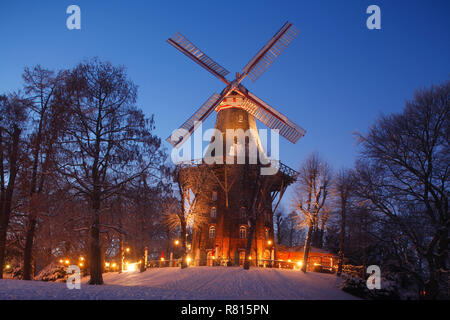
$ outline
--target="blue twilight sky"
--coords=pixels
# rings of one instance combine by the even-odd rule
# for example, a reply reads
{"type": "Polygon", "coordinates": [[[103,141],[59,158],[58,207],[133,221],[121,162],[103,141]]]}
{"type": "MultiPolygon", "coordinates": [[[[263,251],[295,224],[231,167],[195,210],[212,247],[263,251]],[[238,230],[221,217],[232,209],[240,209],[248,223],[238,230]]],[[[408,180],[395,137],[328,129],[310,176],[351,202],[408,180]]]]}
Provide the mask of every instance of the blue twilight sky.
{"type": "MultiPolygon", "coordinates": [[[[308,131],[295,145],[281,141],[280,154],[281,161],[297,170],[305,156],[314,151],[319,151],[336,169],[353,164],[357,151],[352,131],[365,131],[378,115],[402,110],[406,100],[411,98],[414,90],[449,80],[450,74],[450,1],[377,0],[239,1],[91,1],[72,0],[44,1],[1,1],[0,5],[0,94],[21,88],[22,83],[21,74],[24,67],[38,64],[53,69],[72,67],[82,59],[96,56],[127,67],[129,76],[139,87],[138,103],[148,115],[155,114],[158,135],[165,138],[182,123],[214,92],[219,92],[224,88],[221,82],[164,41],[179,30],[211,57],[231,72],[229,80],[238,72],[288,19],[301,33],[255,84],[246,78],[243,85],[308,131]],[[66,25],[66,9],[71,3],[81,7],[81,30],[67,30],[66,25]],[[366,26],[366,8],[374,3],[381,8],[381,30],[368,30],[366,26]]],[[[213,127],[215,114],[204,124],[204,128],[213,127]]]]}

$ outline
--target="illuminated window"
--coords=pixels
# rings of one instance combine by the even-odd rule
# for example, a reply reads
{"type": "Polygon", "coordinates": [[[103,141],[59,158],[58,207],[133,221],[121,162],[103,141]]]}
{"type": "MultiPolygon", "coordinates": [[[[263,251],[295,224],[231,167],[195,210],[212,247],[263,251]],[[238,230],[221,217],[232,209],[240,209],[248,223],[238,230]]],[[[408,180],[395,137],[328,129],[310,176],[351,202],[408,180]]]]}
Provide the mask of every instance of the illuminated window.
{"type": "Polygon", "coordinates": [[[247,230],[245,226],[241,226],[239,230],[239,238],[242,239],[246,239],[247,237],[247,230]]]}
{"type": "Polygon", "coordinates": [[[215,226],[211,226],[209,229],[209,238],[211,239],[215,238],[216,230],[215,226]]]}
{"type": "Polygon", "coordinates": [[[212,201],[217,201],[217,193],[218,192],[214,191],[212,193],[212,201]]]}
{"type": "Polygon", "coordinates": [[[213,218],[215,218],[217,213],[217,209],[216,207],[212,207],[211,210],[210,216],[213,218]]]}
{"type": "Polygon", "coordinates": [[[238,117],[238,121],[241,122],[243,122],[244,118],[243,120],[243,115],[239,115],[238,117]]]}

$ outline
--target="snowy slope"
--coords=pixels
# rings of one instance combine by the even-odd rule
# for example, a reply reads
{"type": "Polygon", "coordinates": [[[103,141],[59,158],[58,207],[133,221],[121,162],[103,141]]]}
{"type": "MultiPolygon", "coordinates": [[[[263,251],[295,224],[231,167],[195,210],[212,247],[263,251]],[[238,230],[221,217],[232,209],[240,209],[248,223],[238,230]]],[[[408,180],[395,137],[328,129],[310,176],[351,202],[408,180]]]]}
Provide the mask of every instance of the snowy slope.
{"type": "Polygon", "coordinates": [[[312,273],[304,273],[294,270],[253,268],[249,270],[232,267],[191,267],[186,269],[172,268],[150,269],[142,273],[137,272],[109,273],[104,274],[104,286],[91,286],[86,284],[88,279],[83,279],[80,290],[67,290],[65,283],[49,283],[37,281],[0,280],[0,299],[162,299],[230,299],[234,300],[255,299],[355,299],[354,297],[338,289],[337,285],[340,280],[335,275],[312,273]]]}

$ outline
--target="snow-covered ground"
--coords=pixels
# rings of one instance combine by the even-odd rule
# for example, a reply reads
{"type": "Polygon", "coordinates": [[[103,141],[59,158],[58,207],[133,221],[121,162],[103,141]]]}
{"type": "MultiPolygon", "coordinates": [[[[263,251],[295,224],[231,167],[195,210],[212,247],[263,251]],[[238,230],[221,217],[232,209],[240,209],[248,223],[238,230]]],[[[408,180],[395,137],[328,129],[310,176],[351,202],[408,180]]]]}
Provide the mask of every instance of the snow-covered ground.
{"type": "Polygon", "coordinates": [[[341,280],[334,275],[315,273],[304,274],[296,270],[272,269],[253,268],[249,270],[235,267],[191,267],[186,269],[173,268],[149,269],[144,272],[107,273],[103,275],[105,285],[99,286],[87,285],[88,278],[83,278],[80,290],[68,290],[65,283],[55,283],[36,281],[10,280],[0,280],[0,300],[9,299],[88,299],[92,300],[103,299],[193,299],[197,300],[222,299],[240,300],[249,299],[265,299],[269,300],[282,299],[357,299],[337,288],[337,286],[341,280]]]}

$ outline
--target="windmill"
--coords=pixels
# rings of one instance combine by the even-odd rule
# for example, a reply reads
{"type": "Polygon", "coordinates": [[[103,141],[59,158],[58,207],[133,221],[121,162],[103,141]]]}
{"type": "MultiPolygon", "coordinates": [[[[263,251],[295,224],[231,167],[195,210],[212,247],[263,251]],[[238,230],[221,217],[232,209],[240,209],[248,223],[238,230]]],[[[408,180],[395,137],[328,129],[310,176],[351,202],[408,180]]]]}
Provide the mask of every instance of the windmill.
{"type": "MultiPolygon", "coordinates": [[[[192,254],[197,264],[204,265],[221,259],[229,264],[240,264],[243,260],[244,247],[250,243],[252,252],[258,257],[252,261],[258,263],[264,260],[275,259],[272,244],[274,236],[273,225],[273,214],[281,199],[287,186],[296,180],[297,172],[279,162],[279,172],[265,180],[268,187],[261,193],[266,202],[251,229],[251,236],[246,232],[250,226],[245,211],[249,206],[251,195],[250,187],[254,186],[259,173],[256,167],[224,164],[210,166],[209,169],[216,182],[212,188],[210,201],[202,200],[199,208],[208,215],[206,221],[198,222],[194,221],[194,232],[192,240],[192,254]],[[278,201],[274,209],[272,204],[278,196],[278,201]],[[246,241],[254,236],[254,240],[246,241]]],[[[243,129],[251,132],[249,139],[254,139],[260,153],[264,153],[256,127],[255,118],[271,129],[278,129],[280,135],[292,143],[296,143],[306,131],[244,87],[241,82],[248,76],[254,83],[282,52],[297,36],[298,32],[292,24],[287,22],[237,75],[234,80],[229,81],[226,77],[230,72],[213,60],[179,32],[166,41],[227,85],[220,94],[214,93],[208,99],[190,118],[181,125],[181,134],[174,134],[166,139],[177,149],[189,138],[205,119],[214,111],[218,112],[215,127],[225,136],[228,129],[243,129]]],[[[190,166],[181,171],[180,180],[188,180],[187,176],[195,174],[196,167],[190,166]]],[[[213,149],[210,144],[206,154],[213,149]]],[[[223,154],[228,154],[230,150],[225,149],[223,154]]]]}

